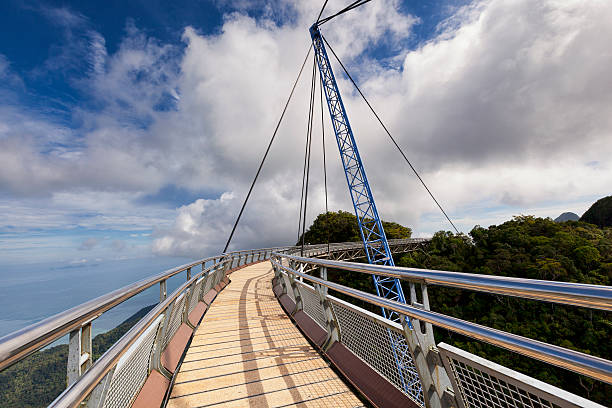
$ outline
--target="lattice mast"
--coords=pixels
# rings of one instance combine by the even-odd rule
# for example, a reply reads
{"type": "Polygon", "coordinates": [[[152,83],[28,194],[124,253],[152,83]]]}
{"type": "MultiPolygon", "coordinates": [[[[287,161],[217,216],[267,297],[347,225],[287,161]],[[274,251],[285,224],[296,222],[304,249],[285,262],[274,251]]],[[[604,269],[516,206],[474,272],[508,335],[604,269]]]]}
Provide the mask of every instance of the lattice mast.
{"type": "MultiPolygon", "coordinates": [[[[310,30],[320,75],[328,106],[345,175],[358,223],[360,233],[369,263],[394,266],[394,262],[366,175],[348,118],[317,23],[315,23],[310,30]]],[[[377,276],[373,276],[376,292],[380,296],[405,303],[405,298],[400,283],[398,279],[377,276]]],[[[398,322],[398,316],[383,311],[384,316],[398,322]]]]}

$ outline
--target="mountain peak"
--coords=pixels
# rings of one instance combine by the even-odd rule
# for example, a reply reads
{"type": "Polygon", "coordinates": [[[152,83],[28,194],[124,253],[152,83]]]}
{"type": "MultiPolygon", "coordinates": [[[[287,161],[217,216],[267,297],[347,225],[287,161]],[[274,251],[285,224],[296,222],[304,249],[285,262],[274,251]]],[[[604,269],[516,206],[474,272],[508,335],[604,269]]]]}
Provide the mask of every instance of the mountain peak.
{"type": "Polygon", "coordinates": [[[561,223],[559,222],[572,221],[577,221],[581,218],[578,215],[572,212],[565,212],[561,214],[561,215],[554,219],[554,222],[561,223]]]}

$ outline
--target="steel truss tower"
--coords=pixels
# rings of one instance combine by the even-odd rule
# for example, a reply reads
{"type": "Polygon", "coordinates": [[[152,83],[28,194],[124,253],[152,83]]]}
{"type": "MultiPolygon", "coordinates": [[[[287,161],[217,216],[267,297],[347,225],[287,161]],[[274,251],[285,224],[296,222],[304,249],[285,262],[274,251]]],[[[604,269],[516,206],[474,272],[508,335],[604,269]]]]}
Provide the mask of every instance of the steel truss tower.
{"type": "MultiPolygon", "coordinates": [[[[366,175],[346,112],[318,25],[315,23],[310,29],[311,36],[321,79],[327,102],[345,175],[358,223],[361,236],[369,263],[394,266],[394,262],[366,175]]],[[[416,372],[408,346],[402,338],[393,336],[390,331],[389,336],[401,380],[405,390],[416,399],[421,399],[421,388],[419,378],[416,372]]],[[[403,291],[399,279],[380,276],[373,276],[374,283],[377,295],[386,298],[406,303],[403,291]]],[[[389,319],[400,323],[400,317],[395,313],[383,309],[383,316],[389,319]]]]}

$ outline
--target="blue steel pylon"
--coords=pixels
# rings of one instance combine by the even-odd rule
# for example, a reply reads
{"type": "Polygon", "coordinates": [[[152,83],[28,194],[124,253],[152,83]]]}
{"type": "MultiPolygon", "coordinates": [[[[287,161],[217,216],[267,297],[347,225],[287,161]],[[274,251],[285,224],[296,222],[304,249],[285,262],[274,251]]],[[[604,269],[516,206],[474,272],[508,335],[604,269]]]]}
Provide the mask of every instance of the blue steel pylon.
{"type": "MultiPolygon", "coordinates": [[[[394,262],[366,175],[353,134],[318,26],[315,22],[310,31],[320,75],[330,114],[348,186],[358,223],[367,258],[369,263],[394,266],[394,262]]],[[[422,401],[422,392],[418,376],[414,368],[410,351],[403,336],[394,336],[389,330],[389,337],[401,381],[404,388],[410,395],[418,401],[422,401]]],[[[380,276],[373,276],[374,284],[378,296],[406,303],[402,288],[399,279],[380,276]]],[[[382,309],[383,317],[400,323],[400,317],[394,312],[382,309]]]]}

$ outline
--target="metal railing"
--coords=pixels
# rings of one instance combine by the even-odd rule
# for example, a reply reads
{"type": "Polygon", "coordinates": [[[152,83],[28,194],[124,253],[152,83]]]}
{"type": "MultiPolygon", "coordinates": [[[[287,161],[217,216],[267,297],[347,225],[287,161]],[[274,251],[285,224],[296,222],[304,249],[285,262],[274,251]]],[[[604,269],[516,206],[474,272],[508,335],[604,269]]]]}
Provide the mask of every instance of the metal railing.
{"type": "Polygon", "coordinates": [[[284,254],[283,258],[297,262],[319,267],[334,268],[350,271],[395,278],[412,282],[485,292],[489,293],[584,307],[612,311],[612,287],[598,285],[529,279],[510,277],[410,268],[346,262],[322,259],[316,259],[284,254]]]}
{"type": "MultiPolygon", "coordinates": [[[[421,330],[421,322],[439,327],[525,355],[590,377],[612,385],[612,361],[480,325],[428,310],[426,286],[430,284],[466,289],[606,310],[612,310],[612,287],[571,283],[534,280],[451,272],[392,267],[301,257],[288,254],[274,253],[271,260],[278,276],[286,275],[283,281],[285,290],[297,290],[296,278],[310,282],[322,294],[321,288],[328,288],[362,301],[394,311],[413,320],[411,326],[405,318],[403,328],[408,344],[412,332],[421,330]],[[415,291],[414,284],[422,284],[424,298],[422,304],[415,301],[416,296],[412,296],[412,304],[403,304],[326,280],[327,268],[393,277],[410,282],[412,295],[415,291]],[[321,271],[321,279],[304,272],[314,272],[317,268],[321,271]]],[[[412,343],[414,361],[415,354],[424,353],[430,366],[433,360],[439,371],[448,375],[454,388],[457,383],[456,378],[445,370],[437,350],[419,350],[418,344],[412,343]]],[[[341,322],[327,322],[329,338],[342,339],[341,322]]],[[[410,395],[405,388],[403,391],[423,406],[424,402],[417,395],[410,395]]],[[[419,376],[430,375],[421,368],[419,376]]],[[[394,325],[393,321],[384,322],[389,328],[394,325]]],[[[455,391],[452,398],[460,398],[455,391]]],[[[396,332],[403,327],[397,324],[396,332]]],[[[440,394],[440,402],[446,397],[440,394]]],[[[300,294],[294,293],[293,300],[300,294]]],[[[585,400],[592,406],[598,405],[585,400]]],[[[394,380],[387,375],[388,381],[394,380]]],[[[463,406],[461,400],[457,405],[463,406]]],[[[320,301],[325,301],[324,295],[320,301]]]]}
{"type": "MultiPolygon", "coordinates": [[[[179,327],[171,327],[170,323],[173,313],[172,309],[181,297],[191,297],[196,282],[206,275],[207,279],[212,279],[210,286],[214,286],[220,282],[228,268],[237,257],[228,257],[192,277],[150,311],[147,315],[140,320],[123,336],[114,344],[85,372],[48,406],[53,407],[76,407],[101,384],[106,385],[88,401],[88,405],[93,407],[104,406],[125,406],[125,404],[106,404],[108,388],[112,383],[104,384],[103,379],[113,370],[120,360],[136,342],[143,333],[161,316],[165,315],[164,324],[164,330],[156,334],[155,341],[161,343],[155,350],[156,354],[153,359],[157,363],[155,368],[161,371],[163,367],[159,363],[161,353],[166,343],[165,339],[171,337],[179,327]]],[[[123,390],[123,399],[119,402],[125,402],[129,404],[144,382],[144,378],[141,384],[137,384],[129,390],[123,390]]],[[[185,322],[183,310],[188,302],[184,301],[179,304],[179,322],[185,322]]],[[[151,356],[147,355],[147,363],[151,356]]]]}
{"type": "MultiPolygon", "coordinates": [[[[269,259],[273,252],[295,253],[300,251],[301,247],[275,247],[250,250],[238,251],[206,258],[165,271],[161,273],[126,286],[60,313],[0,338],[0,371],[21,360],[65,335],[70,334],[67,366],[68,376],[68,388],[49,406],[58,407],[78,406],[114,369],[122,357],[154,322],[167,312],[182,295],[187,297],[192,295],[197,282],[203,286],[202,279],[214,276],[213,287],[228,270],[247,264],[269,259]],[[159,283],[161,301],[93,364],[91,341],[92,322],[103,313],[159,283]],[[186,281],[170,295],[167,294],[167,280],[183,272],[186,272],[186,281]],[[194,272],[199,266],[202,271],[194,272]]],[[[327,254],[334,254],[340,259],[354,259],[364,257],[362,242],[343,243],[305,246],[307,256],[323,256],[327,254]]],[[[393,249],[404,251],[415,248],[427,241],[420,239],[390,240],[393,249]]],[[[104,402],[104,396],[94,395],[94,399],[104,402]]],[[[185,301],[184,309],[191,302],[185,301]]]]}

